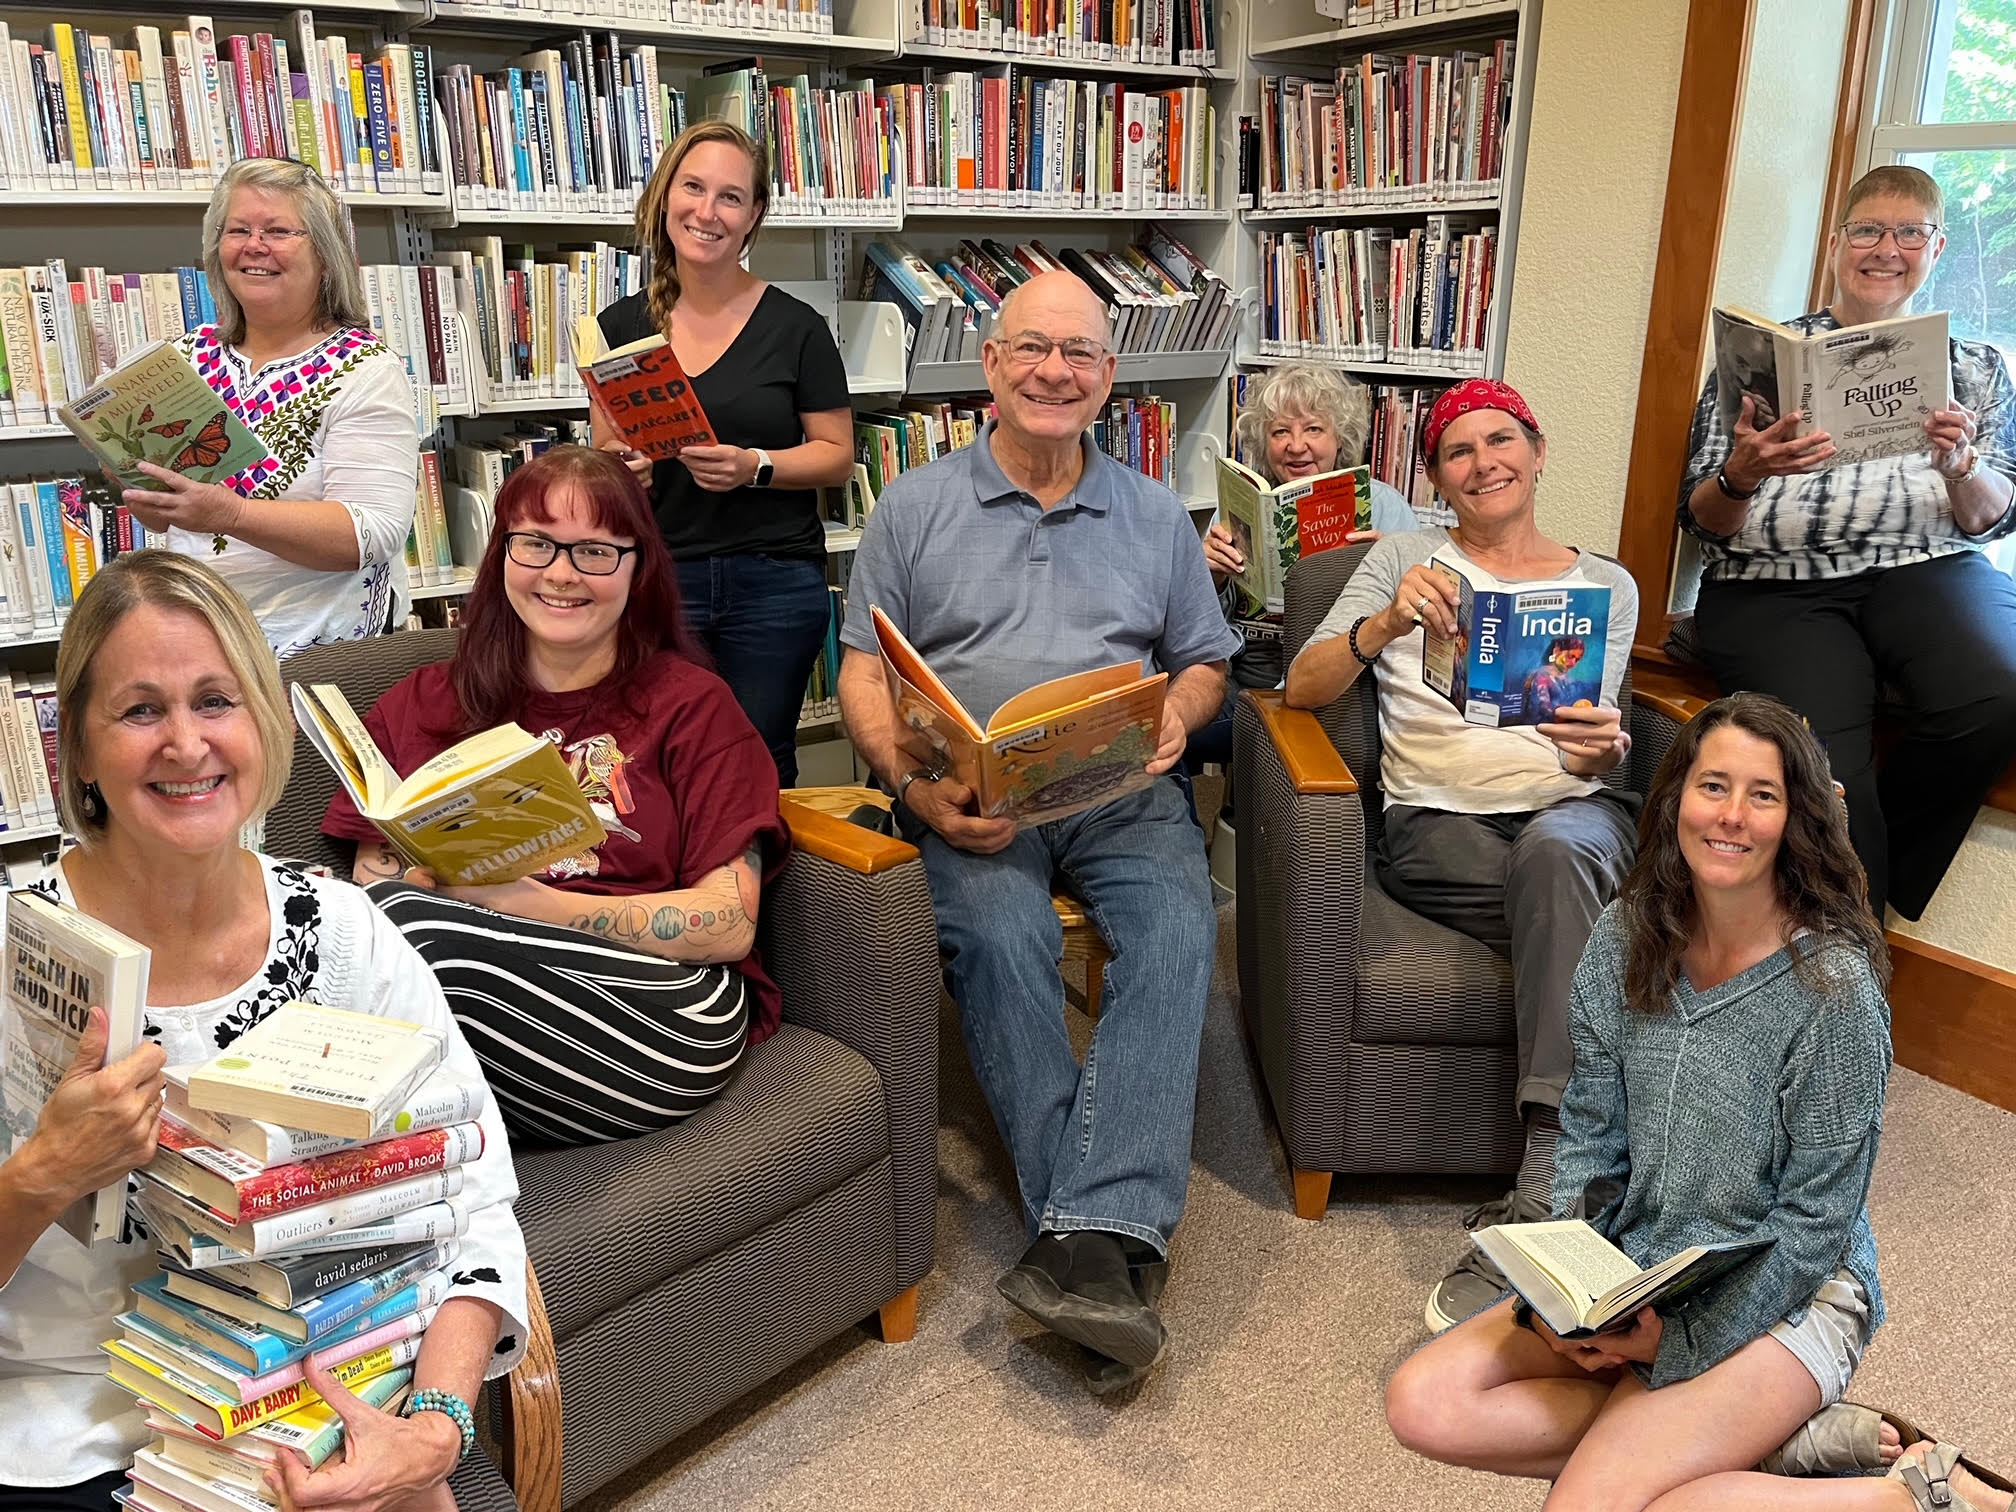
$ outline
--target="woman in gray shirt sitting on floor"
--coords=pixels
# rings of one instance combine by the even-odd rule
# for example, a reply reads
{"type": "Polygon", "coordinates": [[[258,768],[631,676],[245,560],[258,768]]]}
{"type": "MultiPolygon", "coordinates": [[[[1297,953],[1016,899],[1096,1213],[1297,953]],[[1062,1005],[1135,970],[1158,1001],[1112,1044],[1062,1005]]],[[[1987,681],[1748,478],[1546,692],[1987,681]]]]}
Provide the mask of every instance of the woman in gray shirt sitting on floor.
{"type": "MultiPolygon", "coordinates": [[[[1568,1342],[1510,1297],[1429,1343],[1400,1368],[1388,1390],[1388,1421],[1402,1443],[1435,1460],[1557,1482],[1548,1506],[1635,1509],[1912,1508],[1951,1467],[1949,1449],[1909,1453],[1886,1481],[1789,1481],[1751,1469],[1819,1410],[1839,1400],[1883,1311],[1866,1198],[1877,1149],[1890,1056],[1886,953],[1820,745],[1787,707],[1759,694],[1717,701],[1686,727],[1660,767],[1641,821],[1637,865],[1592,934],[1570,993],[1574,1069],[1561,1110],[1554,1211],[1583,1218],[1643,1267],[1695,1244],[1772,1237],[1771,1249],[1665,1310],[1642,1309],[1628,1331],[1568,1342]]],[[[1972,1489],[1964,1471],[1952,1472],[1953,1491],[1972,1489]]]]}

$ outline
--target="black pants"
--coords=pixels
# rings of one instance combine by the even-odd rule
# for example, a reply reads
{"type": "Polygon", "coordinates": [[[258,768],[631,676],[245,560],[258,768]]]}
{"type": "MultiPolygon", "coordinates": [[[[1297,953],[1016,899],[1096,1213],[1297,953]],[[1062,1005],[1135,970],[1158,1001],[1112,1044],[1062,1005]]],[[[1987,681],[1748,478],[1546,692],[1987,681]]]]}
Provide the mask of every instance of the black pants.
{"type": "Polygon", "coordinates": [[[1805,716],[1826,747],[1834,778],[1845,787],[1852,841],[1868,875],[1871,904],[1880,921],[1886,900],[1904,918],[1920,918],[1994,782],[2016,754],[2016,583],[1973,550],[1839,580],[1707,583],[1700,590],[1696,622],[1706,662],[1724,691],[1751,690],[1774,694],[1805,716]],[[1872,726],[1880,686],[1900,696],[1906,713],[1902,735],[1877,772],[1872,726]]]}

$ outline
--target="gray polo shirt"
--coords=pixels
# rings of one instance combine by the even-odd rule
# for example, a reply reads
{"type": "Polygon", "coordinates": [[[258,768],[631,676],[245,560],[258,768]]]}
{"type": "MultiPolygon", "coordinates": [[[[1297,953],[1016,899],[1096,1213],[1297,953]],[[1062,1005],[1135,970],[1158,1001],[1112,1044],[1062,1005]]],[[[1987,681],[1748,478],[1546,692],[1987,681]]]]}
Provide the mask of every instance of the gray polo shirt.
{"type": "Polygon", "coordinates": [[[1241,639],[1222,617],[1193,524],[1173,492],[1084,442],[1085,467],[1073,492],[1047,510],[1008,481],[991,454],[991,421],[975,443],[890,482],[866,523],[848,586],[848,612],[841,638],[851,648],[878,653],[869,609],[878,605],[983,726],[1002,702],[1039,682],[1130,660],[1174,675],[1193,665],[1228,659],[1241,639]]]}

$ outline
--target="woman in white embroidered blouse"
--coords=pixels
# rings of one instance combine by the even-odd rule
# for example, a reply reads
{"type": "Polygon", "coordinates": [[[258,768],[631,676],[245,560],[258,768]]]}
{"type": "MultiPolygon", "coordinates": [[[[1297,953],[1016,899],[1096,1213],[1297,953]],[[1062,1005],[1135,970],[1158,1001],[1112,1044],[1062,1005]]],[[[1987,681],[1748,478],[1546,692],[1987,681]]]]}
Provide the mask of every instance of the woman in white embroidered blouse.
{"type": "MultiPolygon", "coordinates": [[[[292,758],[291,726],[277,668],[245,603],[200,562],[150,549],[119,557],[93,580],[70,616],[57,660],[63,814],[79,843],[57,867],[58,897],[152,948],[144,1045],[101,1068],[88,1035],[77,1065],[0,1168],[0,1481],[45,1492],[34,1504],[106,1506],[110,1489],[148,1435],[132,1397],[107,1382],[97,1344],[112,1336],[129,1287],[158,1264],[144,1232],[85,1248],[53,1221],[69,1202],[147,1161],[154,1150],[162,1066],[205,1060],[289,998],[412,1020],[446,1033],[449,1065],[466,1077],[483,1076],[428,967],[355,886],[294,871],[239,847],[240,828],[278,798],[292,758]]],[[[446,1297],[425,1336],[413,1382],[472,1402],[483,1381],[515,1366],[526,1341],[526,1248],[511,1208],[518,1194],[507,1137],[492,1098],[482,1117],[484,1153],[465,1168],[463,1195],[472,1211],[446,1297]]],[[[288,1461],[289,1505],[417,1510],[445,1507],[462,1448],[458,1426],[440,1410],[399,1418],[357,1403],[346,1457],[311,1474],[288,1461]]]]}
{"type": "Polygon", "coordinates": [[[125,490],[122,498],[149,532],[164,531],[169,548],[209,560],[249,602],[276,655],[381,632],[408,604],[403,548],[414,519],[418,426],[405,361],[373,334],[343,207],[313,169],[285,159],[248,159],[233,165],[219,181],[203,219],[203,260],[218,319],[181,337],[178,346],[210,385],[263,442],[279,466],[262,479],[236,479],[247,494],[141,463],[159,488],[125,490]]]}

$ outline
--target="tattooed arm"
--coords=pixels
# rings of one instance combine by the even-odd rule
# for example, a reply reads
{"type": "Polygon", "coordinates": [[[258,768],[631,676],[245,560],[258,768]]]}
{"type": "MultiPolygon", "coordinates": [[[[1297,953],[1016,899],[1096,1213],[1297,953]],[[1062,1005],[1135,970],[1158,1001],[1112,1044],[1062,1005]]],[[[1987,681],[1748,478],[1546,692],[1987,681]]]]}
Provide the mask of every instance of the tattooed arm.
{"type": "Polygon", "coordinates": [[[352,872],[352,882],[361,887],[380,881],[398,879],[404,875],[406,868],[405,861],[385,842],[359,841],[357,845],[352,872]]]}

